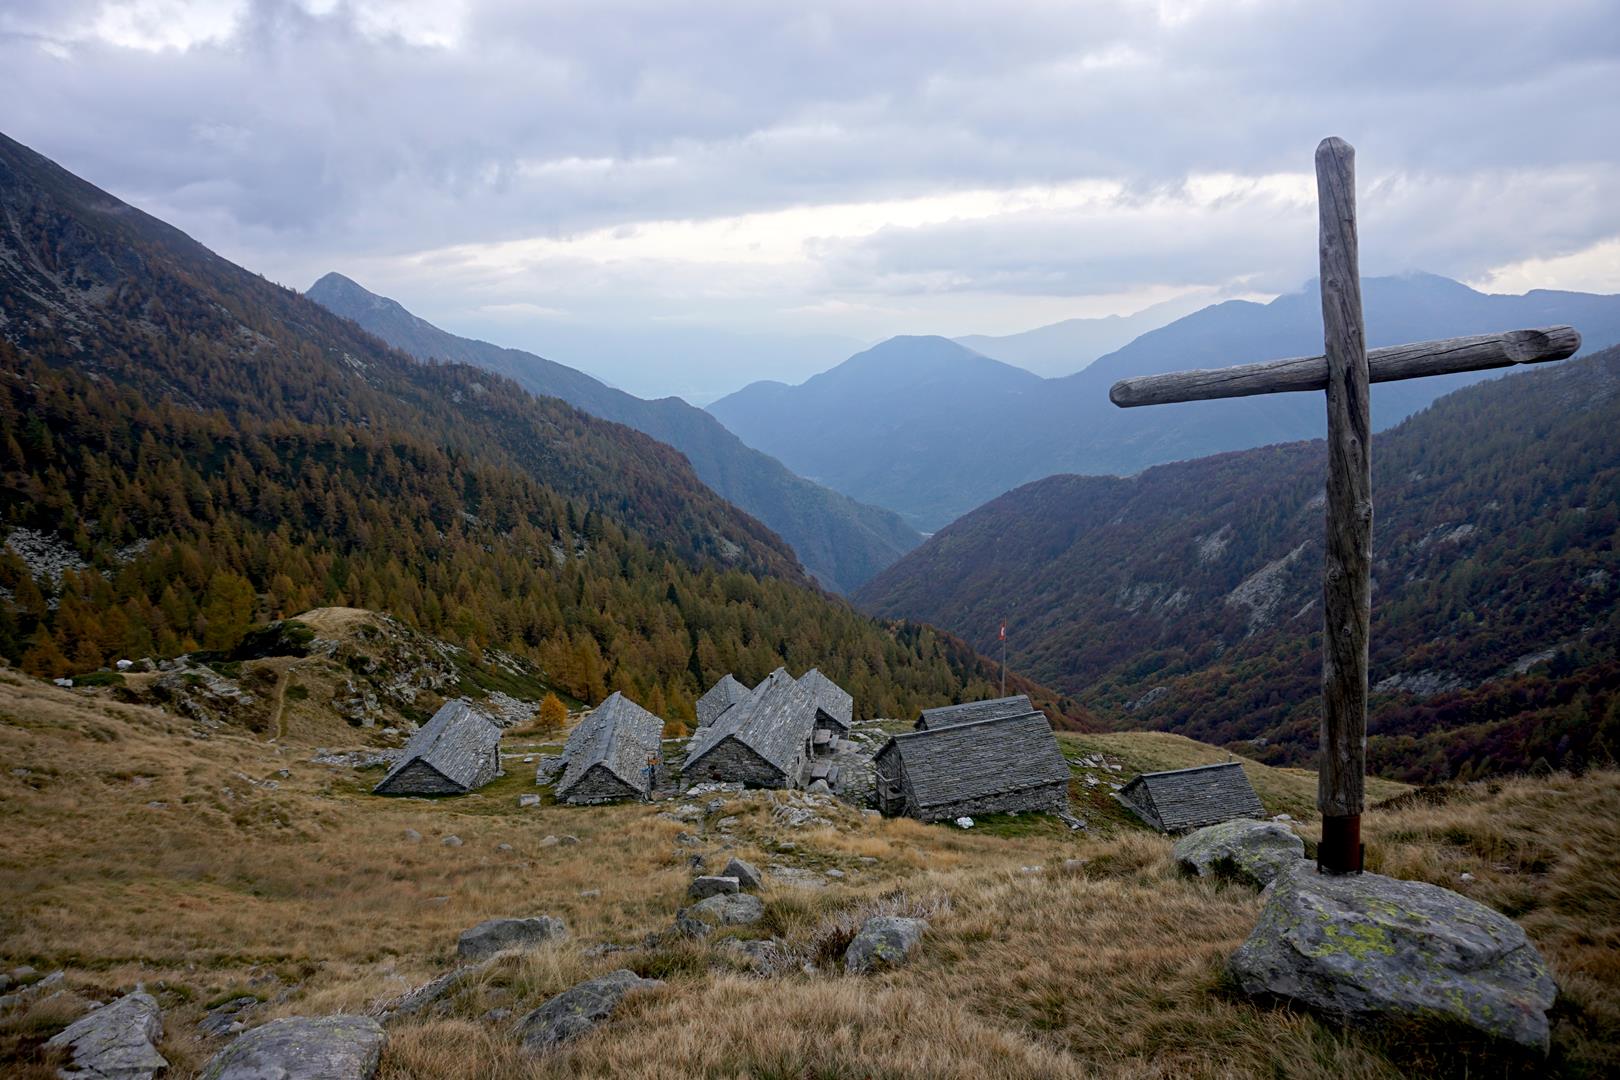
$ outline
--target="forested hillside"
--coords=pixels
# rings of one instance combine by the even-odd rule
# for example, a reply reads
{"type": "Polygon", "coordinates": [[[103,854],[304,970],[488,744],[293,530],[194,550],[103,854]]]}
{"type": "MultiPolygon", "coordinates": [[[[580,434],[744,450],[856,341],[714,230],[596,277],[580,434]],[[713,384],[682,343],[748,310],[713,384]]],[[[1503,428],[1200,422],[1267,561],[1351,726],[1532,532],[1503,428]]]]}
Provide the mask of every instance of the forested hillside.
{"type": "MultiPolygon", "coordinates": [[[[1370,763],[1381,774],[1416,780],[1610,761],[1620,745],[1620,453],[1620,348],[1460,390],[1374,440],[1374,594],[1370,763]]],[[[857,601],[878,614],[926,619],[992,648],[1000,618],[1007,613],[1013,668],[1076,696],[1113,726],[1167,729],[1244,749],[1271,763],[1309,764],[1317,744],[1324,445],[1318,441],[1267,447],[1154,468],[1133,479],[1055,476],[1013,491],[961,519],[861,591],[857,601]]]]}
{"type": "Polygon", "coordinates": [[[5,530],[0,566],[0,654],[41,676],[89,670],[114,658],[233,646],[253,622],[321,603],[374,607],[477,650],[497,646],[536,658],[558,686],[591,702],[617,687],[687,717],[694,694],[727,669],[757,679],[777,664],[819,665],[852,690],[862,711],[896,714],[988,688],[993,668],[956,640],[915,625],[878,625],[813,587],[777,536],[712,493],[671,448],[465,365],[421,365],[309,301],[218,258],[188,238],[0,136],[0,474],[5,530]]]}
{"type": "Polygon", "coordinates": [[[606,385],[583,372],[527,352],[453,335],[419,318],[393,300],[373,294],[341,274],[331,273],[317,281],[306,296],[419,359],[467,363],[506,375],[534,394],[557,397],[593,415],[628,425],[683,452],[702,481],[727,500],[754,515],[785,539],[808,570],[830,588],[846,592],[860,585],[921,542],[921,536],[893,512],[866,505],[793,474],[777,460],[747,446],[711,415],[677,398],[645,400],[606,385]]]}

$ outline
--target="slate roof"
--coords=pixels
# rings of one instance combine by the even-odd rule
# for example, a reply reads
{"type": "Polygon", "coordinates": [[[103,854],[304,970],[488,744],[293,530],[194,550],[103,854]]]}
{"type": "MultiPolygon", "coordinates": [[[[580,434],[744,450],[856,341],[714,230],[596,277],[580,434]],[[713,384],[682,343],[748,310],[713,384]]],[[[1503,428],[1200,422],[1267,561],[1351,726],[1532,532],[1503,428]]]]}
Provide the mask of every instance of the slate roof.
{"type": "Polygon", "coordinates": [[[930,730],[948,726],[971,723],[1010,716],[1024,715],[1036,711],[1025,694],[1000,698],[932,708],[923,710],[914,726],[916,730],[930,730]]]}
{"type": "Polygon", "coordinates": [[[595,766],[601,764],[617,778],[636,790],[644,790],[647,756],[659,749],[664,721],[616,691],[574,730],[565,749],[566,765],[556,790],[563,797],[595,766]]]}
{"type": "Polygon", "coordinates": [[[898,734],[879,753],[899,753],[916,810],[968,799],[1021,790],[1057,782],[1067,782],[1071,773],[1044,714],[1033,712],[898,734]]]}
{"type": "Polygon", "coordinates": [[[501,730],[465,698],[448,701],[408,741],[400,758],[376,787],[381,788],[413,761],[421,760],[452,782],[469,790],[477,783],[480,767],[499,743],[501,730]]]}
{"type": "Polygon", "coordinates": [[[688,765],[695,763],[727,738],[732,737],[785,774],[791,772],[801,747],[810,736],[814,724],[815,706],[810,694],[782,668],[778,668],[752,691],[747,699],[726,710],[717,721],[695,737],[686,759],[688,765]]]}
{"type": "Polygon", "coordinates": [[[853,700],[850,694],[816,668],[812,668],[796,681],[810,694],[818,710],[828,719],[838,724],[847,731],[852,724],[853,700]]]}
{"type": "Polygon", "coordinates": [[[1240,763],[1234,761],[1184,769],[1141,774],[1129,781],[1117,795],[1120,801],[1154,826],[1168,832],[1183,831],[1238,818],[1264,817],[1265,810],[1240,763]]]}
{"type": "Polygon", "coordinates": [[[697,701],[696,707],[698,727],[709,727],[730,707],[746,699],[752,691],[728,673],[697,701]]]}

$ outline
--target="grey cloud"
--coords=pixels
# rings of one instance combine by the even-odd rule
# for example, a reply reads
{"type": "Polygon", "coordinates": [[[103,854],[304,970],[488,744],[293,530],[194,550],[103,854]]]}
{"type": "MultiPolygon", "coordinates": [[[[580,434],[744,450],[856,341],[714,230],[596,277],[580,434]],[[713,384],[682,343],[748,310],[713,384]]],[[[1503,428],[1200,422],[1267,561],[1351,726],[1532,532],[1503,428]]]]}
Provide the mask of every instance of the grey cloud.
{"type": "MultiPolygon", "coordinates": [[[[321,272],[455,244],[563,234],[638,220],[726,215],[804,204],[890,198],[972,188],[1107,177],[1149,194],[1196,172],[1304,171],[1322,134],[1341,133],[1361,148],[1363,176],[1423,177],[1423,197],[1365,193],[1369,228],[1386,215],[1391,235],[1377,257],[1460,276],[1523,255],[1570,252],[1620,231],[1605,207],[1616,200],[1620,23],[1609,0],[1208,4],[1178,25],[1159,25],[1154,4],[1132,2],[995,4],[910,0],[777,4],[707,4],[636,0],[471,2],[454,49],[367,34],[351,0],[318,17],[291,0],[252,0],[233,38],[177,53],[123,49],[77,35],[102,6],[89,0],[8,0],[0,18],[0,65],[24,92],[0,100],[0,129],[187,229],[231,257],[301,287],[321,272]],[[69,49],[65,60],[40,48],[53,40],[69,49]],[[1493,187],[1506,174],[1541,177],[1493,187]]],[[[1295,285],[1313,269],[1287,221],[1214,216],[1196,231],[1130,217],[1116,229],[1088,221],[1017,219],[890,232],[823,251],[822,287],[835,293],[977,290],[1035,293],[1233,280],[1295,285]]],[[[467,269],[414,287],[450,309],[473,309],[480,278],[467,269]]]]}

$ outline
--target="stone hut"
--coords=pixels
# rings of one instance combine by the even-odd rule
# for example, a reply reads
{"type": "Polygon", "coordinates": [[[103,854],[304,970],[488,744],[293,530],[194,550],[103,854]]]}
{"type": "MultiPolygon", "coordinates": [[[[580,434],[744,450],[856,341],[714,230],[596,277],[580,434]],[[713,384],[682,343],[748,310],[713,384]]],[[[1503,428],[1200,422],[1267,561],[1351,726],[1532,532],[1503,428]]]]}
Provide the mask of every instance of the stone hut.
{"type": "Polygon", "coordinates": [[[1137,775],[1113,796],[1153,827],[1166,832],[1182,832],[1238,818],[1263,818],[1266,811],[1239,762],[1231,762],[1137,775]]]}
{"type": "Polygon", "coordinates": [[[1025,715],[1037,711],[1025,694],[994,699],[923,709],[913,728],[920,731],[1011,716],[1025,715]]]}
{"type": "Polygon", "coordinates": [[[482,787],[496,777],[500,770],[499,745],[501,730],[465,698],[447,702],[408,741],[401,757],[374,789],[374,795],[443,795],[464,794],[482,787]]]}
{"type": "Polygon", "coordinates": [[[1045,716],[1036,711],[1023,714],[955,724],[897,735],[888,741],[875,758],[877,806],[885,816],[906,815],[929,821],[981,814],[1033,811],[1054,812],[1066,810],[1070,771],[1045,716]]]}
{"type": "Polygon", "coordinates": [[[663,721],[616,691],[575,728],[564,750],[564,770],[556,788],[558,798],[574,804],[597,804],[623,799],[639,799],[649,796],[648,758],[659,753],[663,721]]]}
{"type": "Polygon", "coordinates": [[[780,667],[750,693],[746,699],[725,710],[716,721],[693,736],[681,775],[691,781],[741,782],[756,787],[795,787],[804,783],[806,764],[813,752],[816,705],[810,693],[780,667]]]}
{"type": "Polygon", "coordinates": [[[696,704],[696,719],[699,728],[711,727],[728,708],[747,699],[752,691],[728,673],[724,676],[707,692],[699,698],[696,704]]]}
{"type": "Polygon", "coordinates": [[[837,752],[839,741],[848,737],[853,721],[853,700],[850,694],[817,669],[813,667],[796,681],[808,692],[814,704],[815,716],[812,746],[815,754],[825,756],[837,752]]]}

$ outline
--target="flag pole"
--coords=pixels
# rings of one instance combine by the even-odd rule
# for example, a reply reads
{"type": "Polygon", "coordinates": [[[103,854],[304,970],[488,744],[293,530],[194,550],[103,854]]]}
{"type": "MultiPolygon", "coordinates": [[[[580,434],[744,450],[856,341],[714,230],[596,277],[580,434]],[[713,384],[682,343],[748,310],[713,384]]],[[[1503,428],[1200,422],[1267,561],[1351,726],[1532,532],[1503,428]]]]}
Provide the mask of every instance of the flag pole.
{"type": "Polygon", "coordinates": [[[1006,678],[1007,670],[1006,663],[1007,645],[1006,620],[1005,615],[1001,623],[1000,636],[1002,649],[1001,664],[1001,697],[1006,697],[1006,678]]]}

